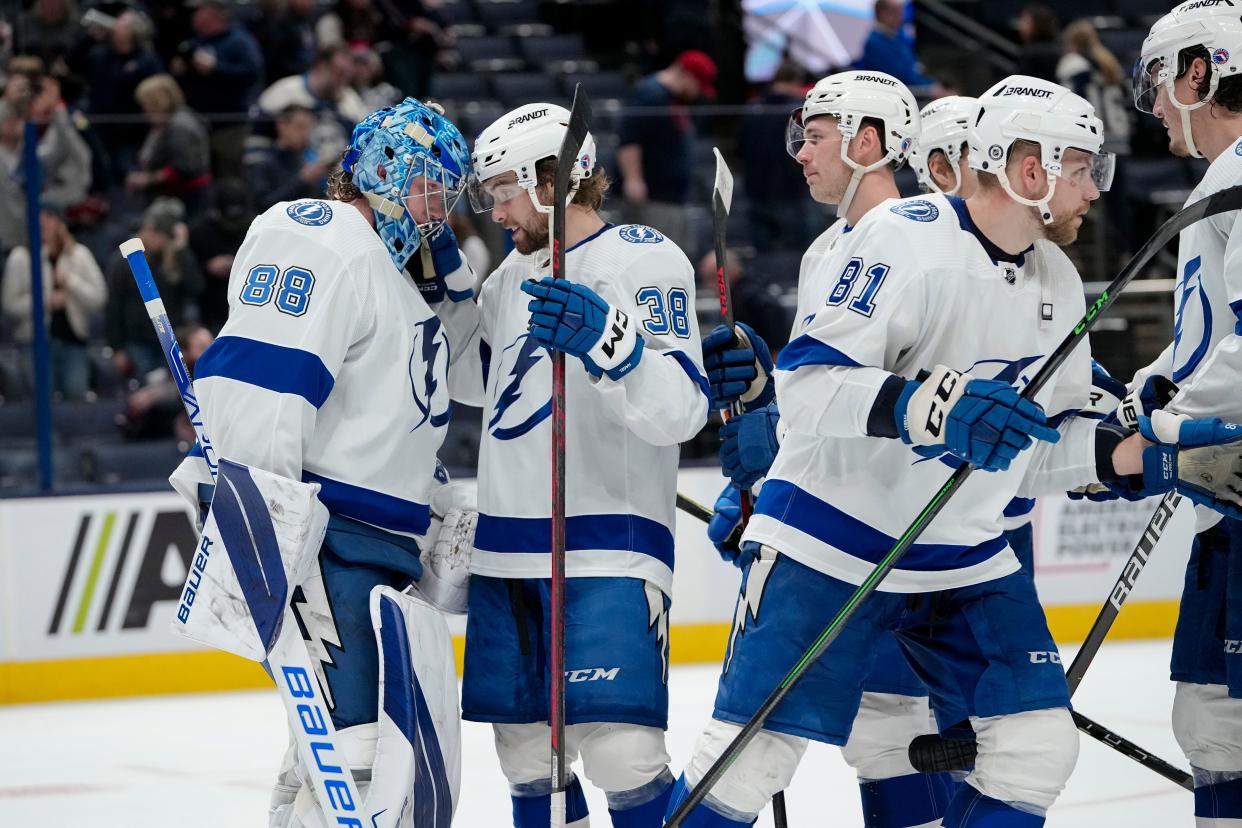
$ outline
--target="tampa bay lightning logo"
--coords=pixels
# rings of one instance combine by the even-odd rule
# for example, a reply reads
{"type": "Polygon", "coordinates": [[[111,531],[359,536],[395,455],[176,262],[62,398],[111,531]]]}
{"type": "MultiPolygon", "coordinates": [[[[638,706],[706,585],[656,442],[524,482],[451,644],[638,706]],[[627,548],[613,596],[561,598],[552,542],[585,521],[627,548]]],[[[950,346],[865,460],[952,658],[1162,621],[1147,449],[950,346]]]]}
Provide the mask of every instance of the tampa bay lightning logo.
{"type": "Polygon", "coordinates": [[[939,209],[929,201],[919,199],[897,204],[890,208],[891,212],[909,219],[920,222],[930,222],[936,220],[939,215],[939,209]]]}
{"type": "Polygon", "coordinates": [[[502,351],[496,387],[500,389],[492,406],[492,413],[487,428],[492,436],[500,440],[511,440],[523,436],[550,416],[552,407],[550,383],[550,373],[546,371],[531,372],[543,359],[547,352],[531,337],[524,333],[502,351]]]}
{"type": "Polygon", "coordinates": [[[446,380],[449,361],[449,347],[438,316],[432,316],[416,324],[408,366],[408,372],[413,400],[421,416],[409,431],[413,432],[428,422],[435,428],[446,426],[451,412],[451,404],[446,386],[446,380]]]}
{"type": "Polygon", "coordinates": [[[663,242],[665,237],[659,232],[653,228],[642,225],[633,224],[622,227],[619,232],[620,238],[627,242],[638,244],[653,244],[663,242]]]}
{"type": "Polygon", "coordinates": [[[1210,305],[1202,279],[1201,264],[1201,257],[1197,256],[1185,263],[1182,282],[1178,285],[1181,294],[1178,298],[1174,329],[1173,360],[1174,369],[1173,381],[1178,384],[1191,375],[1207,354],[1212,337],[1213,323],[1210,305]],[[1182,346],[1186,313],[1191,300],[1197,295],[1202,315],[1201,335],[1195,349],[1187,356],[1182,346]],[[1184,355],[1186,359],[1177,367],[1184,355]]]}
{"type": "Polygon", "coordinates": [[[309,226],[322,226],[331,221],[333,215],[331,207],[327,203],[317,200],[297,201],[286,208],[287,215],[296,222],[309,226]]]}

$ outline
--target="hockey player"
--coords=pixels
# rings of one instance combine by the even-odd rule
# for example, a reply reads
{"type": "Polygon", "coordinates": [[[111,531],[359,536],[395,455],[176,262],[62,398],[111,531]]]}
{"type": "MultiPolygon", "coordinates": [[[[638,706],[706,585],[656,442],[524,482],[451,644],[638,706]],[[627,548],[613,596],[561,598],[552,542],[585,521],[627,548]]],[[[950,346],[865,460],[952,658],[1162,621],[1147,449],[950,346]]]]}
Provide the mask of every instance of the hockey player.
{"type": "MultiPolygon", "coordinates": [[[[1195,786],[1195,815],[1199,827],[1242,825],[1242,653],[1236,642],[1242,638],[1242,524],[1198,508],[1197,534],[1192,548],[1173,645],[1171,676],[1177,685],[1173,711],[1174,733],[1192,766],[1195,786]]],[[[1242,359],[1242,214],[1233,211],[1190,226],[1179,237],[1174,342],[1151,364],[1137,373],[1130,384],[1129,409],[1176,424],[1176,418],[1217,416],[1242,421],[1242,392],[1238,391],[1242,359]],[[1152,389],[1170,381],[1180,387],[1161,414],[1151,412],[1152,389]]],[[[1242,62],[1242,24],[1235,4],[1185,2],[1157,21],[1144,42],[1134,81],[1136,106],[1163,121],[1173,155],[1209,158],[1211,163],[1187,204],[1242,182],[1242,80],[1234,76],[1242,62]]],[[[1122,421],[1131,421],[1122,406],[1122,421]]]]}
{"type": "MultiPolygon", "coordinates": [[[[474,206],[513,233],[515,249],[485,281],[478,300],[483,319],[478,342],[465,350],[479,363],[477,370],[454,370],[454,397],[473,398],[484,410],[479,472],[479,519],[472,558],[462,706],[464,719],[493,723],[498,757],[511,789],[515,826],[535,828],[549,824],[548,661],[552,460],[550,349],[567,354],[566,369],[566,759],[581,756],[586,776],[606,793],[613,825],[624,828],[660,826],[673,782],[664,741],[667,718],[668,616],[672,579],[678,446],[706,423],[708,400],[693,302],[693,267],[675,244],[651,227],[607,224],[598,214],[609,182],[596,163],[594,140],[587,136],[574,169],[567,215],[566,279],[550,278],[549,226],[556,156],[567,129],[568,110],[539,102],[509,112],[485,129],[474,144],[471,195],[474,206]]],[[[580,780],[573,778],[568,793],[569,824],[588,824],[580,780]]]]}
{"type": "MultiPolygon", "coordinates": [[[[455,687],[448,633],[442,618],[425,603],[398,592],[421,576],[420,550],[432,542],[430,504],[450,406],[447,379],[451,350],[446,327],[428,302],[462,318],[457,328],[472,330],[473,302],[453,302],[449,295],[469,299],[473,279],[443,221],[464,188],[469,158],[464,138],[439,110],[410,98],[359,123],[330,189],[331,199],[277,203],[255,220],[235,258],[229,285],[230,314],[221,334],[197,362],[195,384],[219,456],[309,487],[330,514],[325,539],[310,577],[293,592],[293,607],[337,731],[337,747],[344,753],[364,799],[385,779],[385,795],[370,796],[366,824],[381,810],[395,827],[448,826],[456,793],[459,755],[455,687]],[[411,683],[425,698],[435,729],[417,723],[413,742],[385,738],[392,723],[379,711],[381,655],[389,688],[411,683]],[[387,589],[410,631],[400,640],[377,638],[369,606],[374,591],[387,589]],[[408,640],[440,644],[406,653],[396,648],[408,640]],[[448,681],[432,692],[435,676],[448,681]]],[[[272,827],[327,825],[291,749],[272,797],[272,827]]]]}
{"type": "Polygon", "coordinates": [[[948,96],[930,102],[920,113],[921,128],[910,153],[909,161],[924,192],[936,192],[968,199],[973,193],[977,184],[977,174],[969,163],[968,131],[978,103],[974,97],[948,96]]]}
{"type": "MultiPolygon", "coordinates": [[[[896,79],[879,72],[845,72],[822,79],[809,91],[803,107],[791,118],[786,150],[801,166],[813,199],[821,203],[837,205],[840,218],[811,245],[802,260],[799,274],[798,309],[791,339],[795,340],[833,287],[826,280],[837,275],[844,263],[834,256],[839,243],[863,217],[886,200],[900,197],[893,175],[920,136],[919,112],[912,93],[896,79]]],[[[943,815],[953,788],[948,776],[930,784],[911,767],[906,746],[916,737],[936,730],[928,706],[928,690],[912,671],[891,633],[877,639],[875,663],[864,682],[862,700],[843,756],[858,774],[864,817],[869,828],[903,828],[933,824],[943,815]]],[[[735,480],[719,497],[709,534],[726,557],[730,554],[722,544],[740,520],[738,492],[766,473],[776,452],[779,414],[775,402],[731,420],[722,431],[724,471],[735,480]]],[[[746,368],[755,360],[751,348],[766,352],[766,346],[744,323],[739,325],[745,348],[736,349],[723,325],[705,337],[705,361],[721,406],[730,401],[719,381],[723,365],[746,368]]],[[[965,710],[958,703],[939,712],[946,727],[965,718],[965,710]]],[[[766,372],[755,371],[756,384],[771,385],[766,372]]],[[[746,395],[755,399],[773,394],[771,387],[746,395]]],[[[743,567],[749,563],[748,556],[733,561],[743,567]]]]}
{"type": "MultiPolygon", "coordinates": [[[[1013,75],[983,95],[971,138],[970,164],[981,173],[979,188],[969,201],[937,195],[888,203],[874,210],[840,243],[842,267],[803,334],[782,351],[775,379],[784,435],[743,542],[751,556],[713,713],[669,805],[675,807],[886,552],[917,512],[944,485],[948,466],[965,460],[986,471],[971,477],[771,716],[684,825],[748,826],[772,795],[786,786],[808,739],[845,744],[880,634],[891,629],[934,698],[961,694],[980,739],[979,760],[942,821],[947,827],[1041,825],[1074,766],[1078,739],[1068,708],[1067,686],[1032,585],[1001,536],[1000,513],[1014,495],[1056,491],[1145,470],[1155,481],[1167,461],[1184,460],[1200,427],[1211,444],[1234,441],[1232,430],[1198,422],[1141,458],[1119,451],[1124,437],[1114,426],[1070,416],[1055,430],[1046,425],[1045,408],[1057,414],[1084,407],[1090,387],[1090,349],[1080,346],[1033,401],[1022,400],[1014,386],[1029,378],[1085,312],[1080,279],[1058,246],[1074,241],[1083,214],[1111,178],[1111,157],[1101,153],[1101,125],[1087,102],[1062,87],[1034,78],[1013,75]],[[949,453],[942,463],[925,455],[949,453]]],[[[1228,510],[1241,500],[1224,488],[1200,491],[1171,473],[1159,485],[1228,510]]]]}

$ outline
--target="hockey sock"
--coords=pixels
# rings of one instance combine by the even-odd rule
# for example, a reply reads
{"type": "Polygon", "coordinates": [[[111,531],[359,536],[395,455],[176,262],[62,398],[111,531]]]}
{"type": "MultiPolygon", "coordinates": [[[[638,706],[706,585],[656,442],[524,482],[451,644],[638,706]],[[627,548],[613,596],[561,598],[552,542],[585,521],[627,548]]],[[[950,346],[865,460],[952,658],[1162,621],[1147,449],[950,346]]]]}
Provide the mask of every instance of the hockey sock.
{"type": "MultiPolygon", "coordinates": [[[[757,816],[748,816],[738,813],[727,816],[713,809],[708,802],[710,796],[693,809],[682,823],[683,828],[747,828],[755,823],[757,816]]],[[[684,774],[682,774],[671,789],[667,807],[666,818],[688,797],[691,789],[687,786],[684,774]]]]}
{"type": "Polygon", "coordinates": [[[1217,781],[1216,777],[1225,776],[1195,769],[1196,785],[1194,792],[1196,824],[1200,828],[1231,828],[1235,826],[1242,826],[1242,778],[1237,778],[1217,781]]]}
{"type": "Polygon", "coordinates": [[[920,828],[939,825],[958,784],[946,773],[928,775],[917,773],[903,776],[859,783],[865,828],[920,828]]]}
{"type": "Polygon", "coordinates": [[[945,828],[1040,828],[1045,825],[1045,817],[1020,810],[1004,802],[988,797],[972,787],[965,785],[954,798],[942,823],[945,828]]]}
{"type": "MultiPolygon", "coordinates": [[[[551,793],[532,793],[528,795],[520,795],[528,788],[548,790],[547,781],[514,786],[514,792],[512,796],[513,810],[513,820],[515,828],[549,828],[551,793]]],[[[580,781],[575,777],[569,782],[566,792],[566,820],[567,828],[575,827],[580,828],[587,825],[588,809],[580,781]]]]}
{"type": "Polygon", "coordinates": [[[662,824],[674,785],[674,779],[666,767],[662,773],[650,782],[633,790],[618,793],[608,792],[609,813],[614,828],[659,828],[662,824]]]}

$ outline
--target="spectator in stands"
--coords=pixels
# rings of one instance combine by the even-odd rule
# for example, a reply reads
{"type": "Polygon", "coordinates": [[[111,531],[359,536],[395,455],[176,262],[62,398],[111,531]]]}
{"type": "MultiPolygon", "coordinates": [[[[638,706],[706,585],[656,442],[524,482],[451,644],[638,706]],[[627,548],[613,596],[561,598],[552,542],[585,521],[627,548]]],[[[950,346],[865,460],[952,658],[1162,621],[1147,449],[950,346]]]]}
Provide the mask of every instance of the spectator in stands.
{"type": "Polygon", "coordinates": [[[212,208],[189,227],[189,241],[190,247],[204,275],[204,287],[200,302],[200,319],[212,332],[218,332],[228,316],[228,282],[235,253],[240,246],[255,214],[250,205],[249,187],[236,179],[225,179],[214,188],[212,208]]]}
{"type": "Polygon", "coordinates": [[[422,99],[429,93],[435,63],[441,51],[452,46],[453,40],[446,21],[436,8],[439,3],[434,0],[407,0],[378,3],[367,0],[337,0],[330,11],[321,17],[315,29],[320,45],[347,44],[385,45],[382,50],[386,79],[404,93],[422,99]]]}
{"type": "MultiPolygon", "coordinates": [[[[65,223],[63,209],[56,205],[45,204],[40,213],[40,232],[42,243],[41,273],[52,386],[54,392],[68,399],[82,399],[89,391],[90,361],[87,346],[93,321],[103,309],[107,295],[104,278],[91,252],[75,240],[65,223]]],[[[28,346],[33,339],[31,255],[27,246],[18,246],[10,254],[4,268],[2,305],[13,326],[14,340],[28,346]]]]}
{"type": "Polygon", "coordinates": [[[247,181],[254,196],[254,204],[257,211],[262,212],[277,202],[322,196],[324,190],[325,178],[337,156],[320,154],[311,141],[315,118],[311,110],[299,104],[290,104],[282,109],[276,120],[276,139],[272,145],[248,152],[246,160],[247,181]]]}
{"type": "MultiPolygon", "coordinates": [[[[176,326],[197,319],[198,301],[203,289],[203,278],[188,244],[188,230],[183,220],[185,213],[183,205],[174,198],[161,197],[156,199],[145,212],[137,235],[143,242],[156,284],[172,324],[176,326]]],[[[108,298],[106,317],[106,332],[108,343],[113,349],[114,367],[123,376],[140,380],[164,362],[144,305],[127,264],[120,256],[115,256],[107,272],[108,298]]]]}
{"type": "Polygon", "coordinates": [[[1128,260],[1134,248],[1133,231],[1133,215],[1125,185],[1124,159],[1131,153],[1131,116],[1133,109],[1123,87],[1125,73],[1119,61],[1102,43],[1096,29],[1088,19],[1082,19],[1069,24],[1064,33],[1064,52],[1057,66],[1056,81],[1090,101],[1104,125],[1104,149],[1117,155],[1113,183],[1103,203],[1116,237],[1116,244],[1122,261],[1128,260]]]}
{"type": "Polygon", "coordinates": [[[715,98],[716,64],[706,53],[692,50],[681,53],[669,67],[638,81],[626,105],[639,111],[627,114],[621,125],[617,160],[624,198],[622,213],[626,220],[652,226],[683,246],[687,245],[684,210],[689,191],[695,131],[688,105],[704,97],[715,98]]]}
{"type": "Polygon", "coordinates": [[[209,139],[206,125],[198,115],[188,107],[176,80],[166,73],[146,78],[137,86],[135,98],[150,124],[150,129],[137,154],[136,167],[127,177],[126,186],[131,191],[147,195],[162,195],[179,198],[193,216],[207,207],[211,180],[209,139]]]}
{"type": "Polygon", "coordinates": [[[1016,72],[1055,82],[1057,68],[1061,55],[1060,33],[1061,23],[1055,11],[1045,5],[1036,3],[1026,6],[1017,18],[1016,27],[1021,43],[1016,72]]]}
{"type": "Polygon", "coordinates": [[[33,86],[29,75],[23,72],[10,74],[0,106],[0,248],[6,251],[26,241],[25,192],[22,183],[22,149],[24,141],[24,122],[28,117],[39,126],[38,153],[43,184],[40,199],[62,205],[76,204],[85,198],[91,181],[91,151],[75,128],[59,95],[59,85],[52,79],[37,78],[33,86]]]}
{"type": "Polygon", "coordinates": [[[187,5],[193,8],[191,23],[193,34],[169,65],[183,88],[188,105],[211,120],[212,168],[219,177],[228,177],[241,169],[243,148],[248,131],[247,113],[262,86],[264,75],[261,52],[253,37],[231,20],[229,4],[223,0],[187,0],[187,5]]]}
{"type": "Polygon", "coordinates": [[[781,152],[785,145],[785,133],[790,111],[802,104],[807,80],[804,70],[791,61],[781,63],[768,89],[749,106],[741,122],[739,145],[745,190],[749,198],[752,241],[760,253],[778,249],[805,249],[811,240],[811,221],[818,213],[809,197],[801,167],[781,152]]]}
{"type": "Polygon", "coordinates": [[[354,62],[347,48],[341,44],[320,48],[310,68],[305,74],[282,78],[263,91],[258,100],[258,106],[268,117],[274,117],[290,106],[298,106],[313,112],[321,126],[323,136],[337,136],[333,139],[321,138],[337,145],[343,150],[354,125],[365,118],[370,112],[350,84],[354,81],[354,62]]]}
{"type": "MultiPolygon", "coordinates": [[[[774,358],[788,341],[791,329],[791,315],[781,303],[779,287],[756,278],[745,278],[745,268],[736,251],[731,248],[726,251],[726,270],[729,281],[735,319],[746,322],[770,345],[774,358]]],[[[716,256],[714,251],[709,251],[699,261],[697,270],[701,292],[717,298],[716,256]]]]}
{"type": "Polygon", "coordinates": [[[21,14],[17,28],[17,47],[22,53],[40,57],[48,67],[52,67],[67,54],[77,39],[81,28],[77,6],[72,0],[35,0],[32,9],[21,14]]]}
{"type": "Polygon", "coordinates": [[[372,47],[364,45],[354,45],[350,50],[354,66],[354,90],[362,101],[364,110],[369,112],[398,103],[404,98],[399,88],[385,80],[382,60],[372,47]]]}
{"type": "Polygon", "coordinates": [[[141,110],[135,97],[136,88],[144,80],[162,71],[162,62],[151,47],[152,25],[149,18],[140,12],[129,10],[117,16],[110,28],[100,25],[88,27],[87,32],[92,41],[81,67],[72,67],[90,80],[86,88],[84,107],[87,114],[114,117],[132,116],[131,122],[104,122],[96,127],[98,136],[107,148],[109,157],[106,162],[110,180],[121,182],[132,167],[145,133],[139,117],[141,110]]]}
{"type": "Polygon", "coordinates": [[[918,92],[934,98],[946,94],[941,84],[924,72],[920,62],[909,43],[901,34],[905,21],[905,0],[877,0],[874,11],[875,23],[865,43],[863,55],[855,64],[855,68],[887,73],[918,92]]]}
{"type": "MultiPolygon", "coordinates": [[[[165,366],[161,366],[148,374],[143,385],[126,396],[124,412],[120,415],[120,425],[126,437],[132,440],[154,440],[174,438],[187,443],[195,443],[197,436],[187,418],[179,390],[165,366]]],[[[188,370],[192,376],[197,361],[214,340],[214,334],[202,325],[192,323],[176,328],[175,335],[188,370]]]]}
{"type": "Polygon", "coordinates": [[[267,78],[280,78],[302,74],[308,69],[314,56],[316,45],[314,30],[314,18],[317,9],[314,0],[262,0],[258,4],[257,13],[248,24],[248,29],[259,45],[267,78]]]}

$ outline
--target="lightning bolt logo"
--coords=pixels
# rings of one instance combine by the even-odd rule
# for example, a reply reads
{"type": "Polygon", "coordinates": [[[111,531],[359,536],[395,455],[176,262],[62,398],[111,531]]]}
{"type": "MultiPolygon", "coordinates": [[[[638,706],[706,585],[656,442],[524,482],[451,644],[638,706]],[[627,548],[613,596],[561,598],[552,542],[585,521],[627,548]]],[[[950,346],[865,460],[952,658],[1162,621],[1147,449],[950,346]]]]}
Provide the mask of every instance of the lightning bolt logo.
{"type": "Polygon", "coordinates": [[[324,587],[323,570],[295,589],[291,604],[325,700],[330,710],[336,708],[324,666],[335,666],[334,658],[329,649],[330,645],[339,651],[343,650],[333,612],[324,587]]]}
{"type": "Polygon", "coordinates": [[[549,416],[551,412],[551,399],[523,421],[512,426],[500,426],[501,422],[509,410],[522,396],[522,384],[530,372],[542,359],[544,352],[535,340],[527,334],[522,334],[517,340],[506,348],[506,352],[516,347],[517,351],[512,367],[508,374],[510,380],[497,397],[488,426],[489,430],[496,439],[505,440],[515,439],[525,434],[549,416]]]}
{"type": "Polygon", "coordinates": [[[724,671],[727,673],[730,667],[737,638],[744,633],[749,619],[757,622],[766,584],[775,562],[775,553],[767,548],[760,546],[760,555],[747,568],[743,576],[735,611],[735,616],[731,631],[724,671]],[[772,556],[764,557],[765,552],[772,556]]]}
{"type": "Polygon", "coordinates": [[[660,649],[663,667],[663,681],[667,685],[669,662],[669,615],[666,607],[664,593],[656,586],[649,581],[644,582],[649,611],[648,620],[648,631],[655,630],[657,643],[660,649]]]}
{"type": "Polygon", "coordinates": [[[440,385],[436,375],[443,375],[449,361],[448,348],[438,317],[433,316],[417,324],[408,370],[414,402],[423,417],[410,429],[411,433],[429,420],[433,427],[443,427],[448,421],[452,405],[447,406],[443,412],[436,413],[432,411],[440,385]],[[416,380],[417,365],[422,367],[422,377],[416,380]]]}

